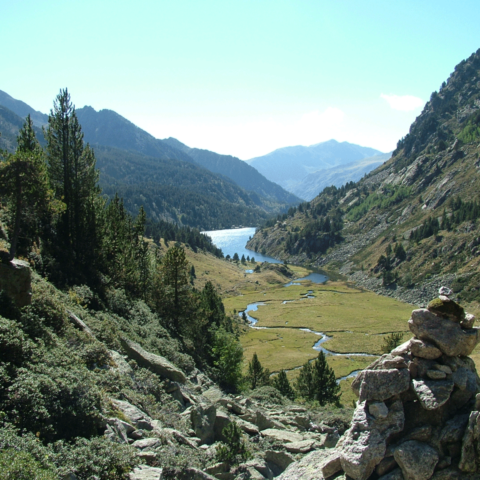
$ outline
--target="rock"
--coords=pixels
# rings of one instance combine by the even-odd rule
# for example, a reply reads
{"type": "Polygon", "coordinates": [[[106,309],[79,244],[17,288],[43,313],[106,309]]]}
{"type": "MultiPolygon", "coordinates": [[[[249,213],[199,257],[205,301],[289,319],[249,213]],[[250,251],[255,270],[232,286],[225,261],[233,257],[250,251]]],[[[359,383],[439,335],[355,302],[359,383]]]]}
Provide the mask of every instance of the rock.
{"type": "Polygon", "coordinates": [[[445,372],[437,370],[427,370],[426,374],[429,379],[436,380],[440,380],[445,379],[447,375],[445,372]]]}
{"type": "Polygon", "coordinates": [[[250,480],[265,480],[265,477],[257,470],[252,466],[243,464],[236,468],[234,474],[236,475],[234,480],[242,480],[246,478],[250,480]]]}
{"type": "Polygon", "coordinates": [[[380,477],[379,476],[379,480],[404,480],[404,477],[400,468],[396,468],[396,469],[380,477]]]}
{"type": "MultiPolygon", "coordinates": [[[[264,460],[257,458],[249,461],[241,465],[240,467],[246,467],[249,469],[253,469],[257,472],[264,478],[273,479],[273,473],[264,460]]],[[[254,476],[250,478],[255,478],[254,476]]]]}
{"type": "Polygon", "coordinates": [[[137,458],[143,463],[150,464],[157,460],[157,455],[155,451],[147,451],[143,450],[137,453],[137,458]]]}
{"type": "Polygon", "coordinates": [[[440,434],[439,440],[441,444],[445,444],[457,442],[461,441],[464,435],[469,419],[469,414],[463,414],[461,415],[456,415],[451,419],[447,421],[440,434]]]}
{"type": "Polygon", "coordinates": [[[414,356],[432,360],[439,358],[442,354],[442,351],[429,342],[425,342],[419,339],[415,338],[411,340],[410,346],[411,352],[414,356]]]}
{"type": "Polygon", "coordinates": [[[411,440],[403,443],[396,448],[394,453],[394,457],[401,469],[405,480],[426,480],[430,479],[439,460],[439,456],[436,450],[426,443],[411,440]]]}
{"type": "Polygon", "coordinates": [[[372,400],[383,401],[396,395],[400,394],[408,389],[410,384],[410,375],[407,369],[391,369],[387,370],[363,370],[355,379],[352,383],[352,390],[358,395],[361,402],[365,400],[372,400]]]}
{"type": "Polygon", "coordinates": [[[17,259],[14,259],[8,263],[2,263],[0,260],[0,290],[4,290],[18,308],[21,308],[31,304],[31,270],[28,263],[17,259]]]}
{"type": "Polygon", "coordinates": [[[371,415],[375,418],[381,419],[385,418],[388,414],[388,409],[384,402],[375,402],[370,404],[368,408],[369,410],[370,415],[371,415]]]}
{"type": "Polygon", "coordinates": [[[345,432],[343,439],[343,443],[340,449],[341,457],[341,464],[344,471],[355,480],[365,480],[371,475],[375,468],[381,461],[385,455],[386,449],[386,442],[390,436],[403,430],[405,417],[401,401],[397,400],[390,405],[387,417],[380,419],[376,419],[367,413],[367,402],[359,402],[353,416],[352,423],[350,429],[345,432]]]}
{"type": "Polygon", "coordinates": [[[278,480],[322,480],[323,476],[318,475],[324,463],[334,452],[330,450],[316,450],[304,456],[300,461],[291,463],[288,467],[278,478],[278,480]]]}
{"type": "Polygon", "coordinates": [[[251,423],[241,419],[236,419],[236,422],[244,432],[250,435],[258,435],[259,431],[258,427],[255,425],[251,423]]]}
{"type": "Polygon", "coordinates": [[[341,465],[340,454],[336,451],[335,451],[322,461],[319,466],[319,470],[323,477],[327,478],[337,473],[342,469],[341,465]]]}
{"type": "MultiPolygon", "coordinates": [[[[177,473],[175,479],[178,480],[215,480],[220,479],[222,474],[218,474],[218,477],[214,477],[196,468],[192,467],[185,467],[182,471],[177,473]]],[[[231,478],[233,479],[233,475],[231,478]]]]}
{"type": "Polygon", "coordinates": [[[274,429],[281,430],[286,428],[282,423],[278,421],[273,419],[261,411],[257,409],[256,416],[254,423],[259,427],[257,428],[261,431],[267,429],[274,429]]]}
{"type": "Polygon", "coordinates": [[[434,410],[440,407],[447,402],[454,387],[453,381],[449,380],[420,380],[412,379],[412,387],[424,409],[429,410],[434,410]]]}
{"type": "Polygon", "coordinates": [[[475,316],[471,314],[467,313],[466,312],[465,317],[460,323],[460,324],[463,329],[469,329],[473,327],[475,322],[475,316]]]}
{"type": "Polygon", "coordinates": [[[391,471],[398,466],[393,456],[387,456],[382,459],[382,460],[377,466],[375,471],[378,476],[381,477],[391,471]]]}
{"type": "Polygon", "coordinates": [[[120,443],[128,443],[128,437],[131,433],[135,431],[135,428],[130,424],[120,419],[116,418],[110,418],[106,421],[111,428],[111,430],[114,434],[114,438],[110,440],[117,441],[120,443]]]}
{"type": "Polygon", "coordinates": [[[294,432],[285,430],[271,429],[266,429],[260,432],[262,436],[279,442],[283,444],[286,443],[298,442],[303,440],[303,436],[301,434],[294,432]]]}
{"type": "Polygon", "coordinates": [[[309,452],[314,449],[315,444],[315,440],[304,440],[302,441],[292,442],[285,445],[286,450],[291,453],[305,453],[309,452]]]}
{"type": "Polygon", "coordinates": [[[227,472],[229,471],[229,467],[228,463],[224,462],[221,462],[205,468],[205,472],[209,474],[214,476],[219,473],[227,472]]]}
{"type": "Polygon", "coordinates": [[[215,438],[214,427],[216,419],[216,407],[213,405],[204,405],[200,404],[195,406],[191,411],[191,420],[196,436],[200,438],[202,444],[212,444],[215,438]]]}
{"type": "Polygon", "coordinates": [[[265,453],[265,459],[267,462],[274,475],[277,476],[283,472],[290,464],[294,462],[294,458],[288,453],[283,451],[279,451],[267,450],[265,453]]]}
{"type": "Polygon", "coordinates": [[[223,434],[223,430],[232,422],[228,415],[224,412],[220,410],[216,410],[216,416],[214,424],[214,435],[215,441],[226,441],[226,437],[223,434]]]}
{"type": "Polygon", "coordinates": [[[129,480],[161,480],[162,478],[163,469],[161,468],[152,467],[145,465],[140,465],[133,470],[133,472],[129,473],[128,476],[129,480]]]}
{"type": "Polygon", "coordinates": [[[442,286],[439,290],[439,294],[444,296],[448,297],[453,294],[452,290],[447,287],[442,286]]]}
{"type": "Polygon", "coordinates": [[[462,441],[461,458],[459,463],[459,467],[462,472],[473,473],[477,471],[477,462],[480,462],[477,456],[480,446],[480,412],[474,411],[470,413],[470,414],[466,430],[462,441]]]}
{"type": "Polygon", "coordinates": [[[449,320],[438,316],[426,309],[413,310],[411,318],[408,323],[411,331],[415,335],[420,339],[432,343],[436,346],[446,355],[452,357],[469,355],[473,351],[479,340],[479,332],[477,328],[467,329],[469,330],[462,329],[460,325],[449,320]]]}
{"type": "Polygon", "coordinates": [[[407,354],[410,351],[411,347],[411,343],[413,339],[410,339],[397,347],[390,352],[390,354],[395,356],[407,354]]]}
{"type": "Polygon", "coordinates": [[[478,391],[478,382],[477,384],[478,376],[473,372],[467,369],[466,374],[467,379],[465,388],[454,391],[451,396],[451,400],[452,408],[459,409],[466,405],[478,391]]]}
{"type": "Polygon", "coordinates": [[[415,428],[408,433],[402,440],[416,440],[422,442],[427,442],[431,438],[432,432],[432,426],[427,424],[415,428]]]}
{"type": "Polygon", "coordinates": [[[183,384],[187,381],[185,374],[168,360],[161,356],[150,353],[146,351],[139,345],[126,338],[121,338],[121,343],[127,354],[137,362],[141,366],[147,368],[158,375],[179,383],[183,384]]]}
{"type": "Polygon", "coordinates": [[[135,448],[142,450],[147,448],[151,449],[156,447],[160,445],[160,440],[157,438],[152,437],[154,438],[148,438],[135,441],[132,445],[135,448]]]}
{"type": "Polygon", "coordinates": [[[116,369],[120,374],[125,375],[133,375],[133,370],[131,367],[121,354],[116,351],[112,350],[109,351],[109,352],[112,359],[116,365],[116,369]]]}
{"type": "Polygon", "coordinates": [[[138,429],[149,430],[153,430],[152,419],[146,414],[136,407],[125,401],[116,400],[112,400],[112,404],[122,412],[125,417],[129,420],[132,425],[138,429]]]}
{"type": "Polygon", "coordinates": [[[385,354],[373,362],[368,366],[367,366],[365,370],[384,370],[395,369],[408,368],[404,358],[401,355],[385,354]]]}
{"type": "Polygon", "coordinates": [[[201,443],[201,439],[194,437],[186,437],[183,433],[171,428],[162,428],[159,433],[171,438],[175,440],[180,444],[182,444],[194,449],[197,449],[198,444],[201,443]]]}
{"type": "Polygon", "coordinates": [[[433,300],[428,304],[427,309],[431,312],[435,314],[449,319],[454,322],[459,323],[464,319],[465,315],[464,309],[460,305],[446,297],[442,298],[438,298],[433,300]]]}

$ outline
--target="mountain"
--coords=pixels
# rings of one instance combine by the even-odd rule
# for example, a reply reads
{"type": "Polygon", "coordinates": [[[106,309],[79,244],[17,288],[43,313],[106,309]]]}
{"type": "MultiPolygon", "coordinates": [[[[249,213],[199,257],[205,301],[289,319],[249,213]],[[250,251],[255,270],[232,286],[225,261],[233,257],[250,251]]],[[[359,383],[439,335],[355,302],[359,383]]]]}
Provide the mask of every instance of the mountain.
{"type": "Polygon", "coordinates": [[[360,146],[346,142],[337,142],[335,139],[309,146],[294,146],[278,149],[264,156],[248,159],[247,163],[256,169],[268,179],[280,185],[287,190],[293,193],[296,184],[308,175],[318,170],[331,168],[347,164],[382,153],[374,149],[360,146]]]}
{"type": "Polygon", "coordinates": [[[291,189],[293,193],[302,198],[309,201],[319,194],[325,188],[332,185],[340,187],[348,182],[360,180],[365,174],[370,172],[385,162],[391,157],[391,153],[386,153],[373,156],[354,162],[326,169],[319,170],[308,175],[294,185],[291,189]]]}
{"type": "Polygon", "coordinates": [[[189,162],[193,161],[189,156],[179,149],[171,147],[161,140],[157,139],[114,111],[105,109],[98,112],[90,106],[86,106],[76,110],[78,118],[85,136],[85,141],[93,145],[101,145],[126,150],[143,154],[152,157],[157,157],[163,159],[183,160],[189,162]]]}
{"type": "Polygon", "coordinates": [[[24,102],[13,98],[5,92],[0,90],[0,104],[7,108],[22,118],[28,117],[29,113],[35,126],[40,127],[48,122],[48,115],[42,113],[35,110],[24,102]]]}
{"type": "MultiPolygon", "coordinates": [[[[143,205],[150,219],[172,221],[181,226],[187,226],[210,230],[242,225],[257,225],[266,220],[268,216],[286,209],[289,204],[262,197],[253,191],[247,192],[228,178],[214,173],[197,164],[185,153],[168,145],[156,140],[114,112],[107,111],[99,115],[89,107],[77,110],[80,122],[85,121],[86,128],[85,137],[96,140],[99,132],[105,131],[105,143],[122,143],[122,138],[133,139],[131,143],[123,142],[124,146],[132,146],[143,151],[152,151],[158,156],[150,156],[132,150],[94,144],[98,167],[100,171],[100,184],[105,195],[112,199],[117,192],[122,198],[129,213],[136,216],[141,205],[143,205]]],[[[13,151],[16,147],[16,137],[25,120],[7,108],[0,106],[0,147],[13,151]]],[[[41,144],[45,144],[41,129],[34,127],[41,144]]]]}
{"type": "Polygon", "coordinates": [[[415,304],[421,304],[434,296],[442,285],[452,288],[459,298],[467,302],[480,300],[480,197],[480,70],[480,49],[474,54],[460,63],[438,92],[433,92],[423,111],[411,126],[408,134],[399,141],[392,158],[357,183],[351,182],[341,188],[329,187],[311,201],[264,225],[248,244],[249,248],[296,263],[308,263],[313,266],[332,268],[349,275],[351,279],[380,293],[393,295],[415,304]]]}
{"type": "Polygon", "coordinates": [[[248,191],[253,191],[263,197],[276,201],[290,204],[299,202],[300,198],[288,192],[277,184],[267,179],[254,168],[243,161],[235,157],[227,155],[221,155],[211,151],[189,147],[174,138],[167,138],[164,142],[186,153],[198,164],[215,173],[223,175],[234,181],[238,185],[248,191]]]}

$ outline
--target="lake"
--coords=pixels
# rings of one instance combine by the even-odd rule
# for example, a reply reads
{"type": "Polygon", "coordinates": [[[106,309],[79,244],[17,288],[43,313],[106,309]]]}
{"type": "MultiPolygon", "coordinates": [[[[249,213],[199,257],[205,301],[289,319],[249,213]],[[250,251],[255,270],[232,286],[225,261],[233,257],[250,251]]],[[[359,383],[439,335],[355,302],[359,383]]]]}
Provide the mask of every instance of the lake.
{"type": "Polygon", "coordinates": [[[230,255],[231,258],[236,252],[241,260],[242,255],[246,256],[253,257],[259,262],[280,263],[284,263],[283,262],[268,256],[246,249],[245,246],[251,236],[252,238],[256,229],[253,227],[246,227],[246,228],[205,231],[201,233],[209,236],[217,247],[222,249],[224,256],[230,255]]]}

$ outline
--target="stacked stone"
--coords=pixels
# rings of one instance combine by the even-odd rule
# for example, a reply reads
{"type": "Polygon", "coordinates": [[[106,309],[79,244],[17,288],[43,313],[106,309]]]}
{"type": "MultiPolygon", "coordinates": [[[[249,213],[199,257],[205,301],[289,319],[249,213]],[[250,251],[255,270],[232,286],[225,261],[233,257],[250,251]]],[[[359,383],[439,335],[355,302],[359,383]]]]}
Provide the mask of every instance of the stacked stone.
{"type": "Polygon", "coordinates": [[[468,356],[480,340],[480,329],[473,327],[475,319],[449,297],[450,291],[442,287],[439,298],[432,301],[426,309],[414,310],[408,324],[414,337],[388,354],[382,356],[359,374],[351,386],[359,399],[350,428],[339,442],[336,455],[332,455],[324,469],[330,474],[342,470],[354,480],[380,479],[385,480],[415,480],[467,478],[480,478],[480,393],[480,381],[473,362],[468,356]]]}

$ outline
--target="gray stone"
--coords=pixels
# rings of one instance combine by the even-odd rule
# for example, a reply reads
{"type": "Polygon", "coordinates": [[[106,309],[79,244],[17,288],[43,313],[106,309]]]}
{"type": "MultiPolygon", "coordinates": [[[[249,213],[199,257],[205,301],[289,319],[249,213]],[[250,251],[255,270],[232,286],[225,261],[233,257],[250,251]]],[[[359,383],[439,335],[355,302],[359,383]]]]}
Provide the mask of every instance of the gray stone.
{"type": "Polygon", "coordinates": [[[216,410],[216,416],[214,424],[214,435],[215,441],[226,441],[226,437],[224,436],[223,431],[231,422],[231,420],[227,414],[220,410],[216,410]]]}
{"type": "Polygon", "coordinates": [[[411,339],[410,350],[411,348],[411,353],[415,356],[431,360],[437,359],[442,356],[442,351],[429,342],[425,342],[419,339],[413,338],[415,339],[411,339]]]}
{"type": "Polygon", "coordinates": [[[411,343],[413,339],[408,340],[391,351],[390,354],[394,356],[408,354],[411,350],[411,343]]]}
{"type": "Polygon", "coordinates": [[[427,442],[431,437],[432,433],[432,426],[427,424],[426,425],[422,425],[411,430],[408,434],[404,436],[403,440],[415,440],[423,442],[427,442]]]}
{"type": "Polygon", "coordinates": [[[268,463],[274,474],[276,476],[283,472],[290,464],[294,462],[294,458],[289,453],[282,451],[267,450],[265,453],[265,459],[268,463]]]}
{"type": "Polygon", "coordinates": [[[300,461],[291,463],[288,467],[278,478],[278,480],[320,480],[324,477],[319,475],[320,470],[325,461],[334,453],[330,450],[316,450],[304,456],[300,461]]]}
{"type": "Polygon", "coordinates": [[[294,432],[285,430],[271,429],[266,429],[260,432],[262,436],[279,442],[283,444],[287,443],[298,442],[303,440],[303,436],[301,434],[294,432]]]}
{"type": "Polygon", "coordinates": [[[473,372],[468,369],[466,373],[467,377],[467,381],[465,389],[459,390],[454,391],[451,397],[452,408],[459,409],[468,403],[474,396],[478,390],[478,386],[477,382],[478,376],[473,372]]]}
{"type": "Polygon", "coordinates": [[[408,369],[389,369],[387,370],[363,370],[355,379],[352,383],[352,390],[358,395],[361,402],[365,400],[372,400],[383,401],[401,393],[409,389],[410,381],[410,375],[408,369]]]}
{"type": "Polygon", "coordinates": [[[413,440],[402,443],[396,448],[394,453],[394,457],[401,469],[405,480],[426,480],[430,479],[439,460],[439,456],[436,450],[427,444],[413,440]]]}
{"type": "Polygon", "coordinates": [[[4,290],[18,308],[21,308],[31,304],[31,270],[28,263],[17,259],[14,259],[6,264],[0,262],[0,290],[4,290]]]}
{"type": "Polygon", "coordinates": [[[375,403],[371,403],[368,407],[370,415],[371,415],[376,418],[381,419],[386,418],[388,414],[388,408],[385,404],[384,402],[373,402],[375,403]]]}
{"type": "Polygon", "coordinates": [[[116,418],[109,418],[107,421],[112,430],[115,434],[116,439],[112,439],[115,441],[119,441],[121,443],[128,443],[128,437],[131,433],[135,431],[135,428],[130,424],[120,419],[116,418]]]}
{"type": "Polygon", "coordinates": [[[379,480],[404,480],[404,477],[400,468],[396,468],[396,469],[380,477],[379,480]]]}
{"type": "Polygon", "coordinates": [[[273,479],[273,473],[264,460],[257,458],[254,459],[249,461],[241,465],[241,467],[247,467],[250,469],[252,468],[256,470],[262,477],[263,478],[273,479]]]}
{"type": "Polygon", "coordinates": [[[427,410],[433,410],[437,409],[446,403],[449,399],[454,386],[453,381],[449,380],[420,380],[412,379],[412,387],[416,394],[423,408],[427,410]]]}
{"type": "Polygon", "coordinates": [[[305,453],[309,452],[314,449],[315,444],[315,440],[303,440],[301,441],[293,442],[285,444],[285,447],[288,452],[293,453],[305,453]]]}
{"type": "Polygon", "coordinates": [[[342,469],[341,464],[341,460],[340,455],[338,451],[335,451],[332,453],[319,464],[319,470],[325,479],[337,473],[342,469]]]}
{"type": "Polygon", "coordinates": [[[461,390],[465,390],[467,386],[468,374],[468,370],[462,367],[460,367],[454,372],[453,373],[451,378],[455,385],[456,386],[461,390]]]}
{"type": "Polygon", "coordinates": [[[459,463],[459,467],[462,472],[471,473],[477,472],[478,462],[476,453],[480,447],[480,412],[474,411],[470,413],[468,424],[462,441],[461,458],[459,463]]]}
{"type": "Polygon", "coordinates": [[[145,413],[136,407],[125,401],[115,400],[112,399],[112,404],[123,413],[124,416],[129,420],[132,425],[138,429],[149,430],[153,430],[152,419],[145,413]]]}
{"type": "Polygon", "coordinates": [[[407,368],[407,365],[403,356],[399,355],[394,355],[392,353],[388,354],[384,354],[373,362],[368,366],[367,365],[366,370],[385,370],[394,369],[407,368]]]}
{"type": "Polygon", "coordinates": [[[197,437],[201,439],[201,444],[213,444],[215,437],[214,429],[216,418],[216,407],[213,405],[206,405],[198,404],[191,411],[191,420],[193,428],[197,437]]]}
{"type": "Polygon", "coordinates": [[[139,365],[150,370],[158,375],[176,382],[184,384],[187,380],[185,374],[168,360],[161,356],[150,353],[146,351],[139,345],[126,338],[121,338],[121,343],[129,357],[133,358],[139,365]]]}
{"type": "Polygon", "coordinates": [[[116,365],[116,369],[120,374],[125,375],[133,375],[133,370],[131,367],[121,354],[116,351],[112,350],[109,351],[109,352],[112,359],[116,365]]]}
{"type": "Polygon", "coordinates": [[[152,467],[145,465],[140,465],[133,470],[133,472],[129,473],[128,476],[129,480],[161,480],[162,478],[163,469],[161,468],[152,467]]]}
{"type": "Polygon", "coordinates": [[[405,419],[402,402],[398,400],[390,404],[388,416],[382,419],[377,419],[368,414],[366,402],[359,402],[353,416],[350,429],[346,431],[342,439],[343,443],[339,450],[341,454],[341,462],[343,470],[351,477],[355,480],[365,480],[371,475],[375,468],[385,456],[386,448],[386,443],[390,436],[403,430],[405,419]]]}
{"type": "Polygon", "coordinates": [[[257,409],[256,416],[254,423],[259,427],[257,428],[261,431],[267,429],[276,429],[278,430],[285,429],[285,426],[280,422],[272,418],[263,412],[257,409]]]}
{"type": "Polygon", "coordinates": [[[446,378],[447,376],[448,375],[444,372],[439,370],[434,369],[436,370],[427,370],[426,374],[429,379],[436,380],[442,380],[446,378]]]}
{"type": "Polygon", "coordinates": [[[260,432],[259,431],[258,427],[252,423],[246,421],[241,419],[236,419],[236,422],[244,432],[250,435],[256,435],[260,432]]]}
{"type": "Polygon", "coordinates": [[[377,466],[375,472],[376,470],[376,474],[380,477],[388,473],[398,466],[393,456],[385,456],[382,460],[377,466]]]}
{"type": "Polygon", "coordinates": [[[409,327],[413,334],[420,339],[432,343],[448,356],[453,357],[461,355],[466,356],[470,354],[480,340],[479,329],[475,328],[465,330],[461,328],[460,324],[451,321],[451,320],[438,316],[426,309],[413,310],[409,323],[409,327]]]}
{"type": "Polygon", "coordinates": [[[135,441],[132,445],[135,448],[142,450],[147,448],[151,449],[156,447],[160,445],[160,440],[157,438],[152,437],[154,438],[148,438],[135,441]]]}
{"type": "Polygon", "coordinates": [[[475,316],[472,314],[467,313],[466,312],[465,317],[460,323],[461,327],[464,329],[469,329],[473,327],[475,322],[475,316]]]}
{"type": "Polygon", "coordinates": [[[461,441],[464,435],[469,419],[469,414],[463,414],[461,415],[456,415],[451,419],[447,421],[440,434],[440,443],[445,444],[452,443],[461,441]]]}
{"type": "Polygon", "coordinates": [[[218,477],[214,477],[205,472],[193,467],[186,467],[180,472],[176,474],[176,480],[215,480],[224,478],[227,479],[234,479],[233,475],[229,477],[221,477],[222,473],[218,474],[218,477]]]}

